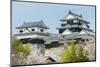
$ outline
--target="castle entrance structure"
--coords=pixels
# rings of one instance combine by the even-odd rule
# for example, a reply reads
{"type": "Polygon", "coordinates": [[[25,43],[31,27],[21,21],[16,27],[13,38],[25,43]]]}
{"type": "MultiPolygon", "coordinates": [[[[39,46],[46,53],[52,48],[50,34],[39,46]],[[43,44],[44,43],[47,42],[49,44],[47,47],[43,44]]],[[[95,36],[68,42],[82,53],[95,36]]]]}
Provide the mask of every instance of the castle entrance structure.
{"type": "Polygon", "coordinates": [[[42,19],[41,21],[31,22],[29,22],[25,23],[18,27],[16,27],[18,33],[14,36],[18,37],[16,38],[22,41],[24,43],[31,43],[35,49],[34,48],[34,52],[35,54],[33,55],[44,55],[45,49],[45,45],[44,44],[47,37],[48,39],[48,34],[47,29],[50,29],[43,23],[42,19]]]}

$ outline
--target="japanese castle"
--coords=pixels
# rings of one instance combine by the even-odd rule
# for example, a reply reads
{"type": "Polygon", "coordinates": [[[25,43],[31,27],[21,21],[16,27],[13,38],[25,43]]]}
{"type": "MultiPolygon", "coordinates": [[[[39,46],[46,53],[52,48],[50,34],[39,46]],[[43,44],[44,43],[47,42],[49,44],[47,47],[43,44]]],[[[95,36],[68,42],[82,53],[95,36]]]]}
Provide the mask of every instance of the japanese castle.
{"type": "Polygon", "coordinates": [[[59,32],[58,34],[49,33],[48,31],[49,27],[47,27],[44,23],[42,19],[41,21],[27,22],[23,23],[21,26],[17,27],[16,26],[17,32],[15,35],[17,36],[18,40],[19,39],[24,43],[30,43],[35,44],[36,49],[35,54],[39,55],[41,53],[43,55],[46,53],[44,52],[46,48],[49,49],[47,48],[57,47],[61,45],[64,45],[64,42],[71,40],[87,40],[94,39],[95,37],[95,32],[94,34],[93,30],[91,30],[89,26],[90,22],[87,21],[83,19],[82,15],[78,15],[74,13],[70,12],[72,11],[70,10],[67,16],[66,16],[62,19],[59,20],[62,22],[60,27],[56,28],[59,32]]]}
{"type": "Polygon", "coordinates": [[[59,34],[63,36],[64,38],[71,39],[79,39],[77,38],[81,39],[79,38],[86,39],[90,39],[92,35],[93,37],[94,35],[93,29],[92,31],[89,27],[89,23],[91,23],[83,19],[82,15],[78,15],[74,13],[70,12],[72,11],[70,10],[67,16],[64,17],[64,18],[59,21],[63,22],[61,23],[61,27],[57,28],[59,30],[59,34]]]}
{"type": "Polygon", "coordinates": [[[78,15],[74,13],[70,12],[72,11],[70,10],[67,16],[66,15],[63,19],[59,20],[63,23],[61,23],[61,27],[60,27],[56,29],[59,31],[59,34],[48,33],[49,26],[48,28],[43,22],[43,20],[39,21],[31,22],[27,22],[26,24],[26,22],[20,26],[18,27],[16,27],[18,33],[16,35],[18,39],[25,40],[25,42],[30,39],[39,38],[45,40],[45,41],[49,39],[50,42],[52,40],[57,41],[61,39],[62,41],[63,37],[65,39],[79,39],[77,38],[86,39],[91,39],[89,38],[94,37],[95,34],[92,29],[89,28],[89,23],[91,23],[83,19],[82,15],[78,15]]]}

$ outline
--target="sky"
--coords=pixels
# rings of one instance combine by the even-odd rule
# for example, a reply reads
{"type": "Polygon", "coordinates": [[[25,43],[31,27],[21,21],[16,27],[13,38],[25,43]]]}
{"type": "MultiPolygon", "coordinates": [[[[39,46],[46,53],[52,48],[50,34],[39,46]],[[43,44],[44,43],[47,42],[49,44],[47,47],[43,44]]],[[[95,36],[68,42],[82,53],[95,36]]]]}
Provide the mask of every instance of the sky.
{"type": "Polygon", "coordinates": [[[85,6],[66,4],[67,5],[61,4],[55,4],[39,3],[23,2],[19,2],[13,1],[12,4],[12,34],[15,34],[16,32],[16,27],[20,26],[21,25],[25,22],[28,22],[26,23],[30,22],[39,21],[43,20],[43,21],[48,28],[49,26],[49,28],[48,32],[52,33],[56,33],[57,35],[58,31],[56,28],[60,27],[60,24],[63,23],[59,20],[62,19],[68,14],[69,10],[70,10],[74,13],[80,15],[82,14],[83,19],[85,19],[85,20],[90,22],[90,28],[94,30],[95,32],[95,7],[93,6],[85,6]]]}

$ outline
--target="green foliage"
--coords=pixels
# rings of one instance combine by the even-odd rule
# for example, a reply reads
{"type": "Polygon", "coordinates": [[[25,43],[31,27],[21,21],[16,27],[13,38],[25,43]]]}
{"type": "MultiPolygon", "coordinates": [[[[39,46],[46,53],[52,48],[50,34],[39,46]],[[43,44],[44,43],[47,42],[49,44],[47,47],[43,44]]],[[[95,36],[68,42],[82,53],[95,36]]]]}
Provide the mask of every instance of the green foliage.
{"type": "Polygon", "coordinates": [[[75,54],[75,45],[73,43],[65,49],[61,56],[63,62],[72,62],[76,59],[73,57],[77,56],[75,54]]]}
{"type": "Polygon", "coordinates": [[[30,46],[28,44],[24,44],[19,40],[15,38],[17,37],[13,37],[12,40],[12,53],[15,54],[19,55],[22,54],[24,56],[26,56],[30,54],[31,50],[30,46]]]}
{"type": "Polygon", "coordinates": [[[89,59],[85,53],[84,52],[83,48],[81,46],[77,45],[76,46],[77,50],[76,48],[77,61],[89,61],[89,59]]]}
{"type": "Polygon", "coordinates": [[[19,44],[16,48],[16,52],[19,54],[22,53],[24,57],[25,56],[26,56],[30,54],[31,50],[29,46],[30,45],[24,44],[20,45],[19,44]]]}
{"type": "Polygon", "coordinates": [[[84,51],[82,47],[78,45],[74,44],[74,42],[70,42],[64,51],[61,55],[61,58],[62,62],[74,62],[85,61],[89,61],[88,58],[84,53],[84,51]]]}

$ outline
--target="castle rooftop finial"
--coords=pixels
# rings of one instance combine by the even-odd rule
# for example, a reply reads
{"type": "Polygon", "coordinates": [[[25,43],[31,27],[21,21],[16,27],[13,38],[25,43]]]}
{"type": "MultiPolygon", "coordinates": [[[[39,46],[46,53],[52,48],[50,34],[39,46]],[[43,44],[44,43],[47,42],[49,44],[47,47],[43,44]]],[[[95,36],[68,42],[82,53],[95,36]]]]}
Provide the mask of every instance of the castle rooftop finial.
{"type": "Polygon", "coordinates": [[[69,14],[73,13],[71,11],[71,10],[69,10],[69,14]]]}
{"type": "Polygon", "coordinates": [[[40,21],[43,22],[43,20],[40,21]]]}
{"type": "Polygon", "coordinates": [[[79,16],[82,17],[82,14],[79,16]]]}

